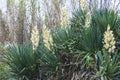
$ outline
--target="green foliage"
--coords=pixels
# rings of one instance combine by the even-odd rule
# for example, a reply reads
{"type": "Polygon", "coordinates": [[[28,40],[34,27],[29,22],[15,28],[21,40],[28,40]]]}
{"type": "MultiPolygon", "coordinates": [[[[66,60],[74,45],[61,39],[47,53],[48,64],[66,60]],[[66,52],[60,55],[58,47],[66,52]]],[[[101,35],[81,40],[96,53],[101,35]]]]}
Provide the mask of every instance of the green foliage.
{"type": "MultiPolygon", "coordinates": [[[[64,29],[58,28],[60,29],[53,30],[52,33],[53,43],[54,41],[53,45],[54,43],[54,48],[59,50],[63,50],[62,51],[67,53],[71,53],[74,51],[71,51],[75,49],[75,45],[76,41],[75,42],[76,37],[75,36],[74,38],[75,34],[71,29],[71,28],[64,29]]],[[[58,52],[57,51],[57,53],[58,53],[58,52]]]]}
{"type": "Polygon", "coordinates": [[[120,27],[119,22],[119,18],[118,14],[115,10],[109,9],[99,9],[101,10],[98,9],[96,10],[94,10],[92,16],[92,25],[99,27],[101,32],[104,33],[106,31],[108,24],[110,25],[111,29],[111,31],[112,29],[117,37],[116,29],[117,31],[120,27]]]}
{"type": "Polygon", "coordinates": [[[74,15],[73,16],[70,21],[72,22],[70,24],[72,29],[77,33],[82,32],[80,31],[84,28],[85,22],[86,17],[85,16],[87,12],[88,11],[84,11],[79,9],[80,10],[78,10],[72,14],[74,15]]]}
{"type": "MultiPolygon", "coordinates": [[[[90,53],[93,53],[98,50],[102,48],[102,36],[100,32],[98,27],[91,27],[87,29],[83,29],[83,31],[81,31],[81,34],[77,35],[78,33],[76,34],[72,28],[64,29],[58,29],[53,31],[52,36],[54,44],[55,54],[57,54],[58,59],[60,60],[62,64],[61,64],[63,68],[66,72],[66,74],[64,72],[64,75],[69,74],[71,75],[73,74],[70,74],[76,70],[86,71],[87,73],[87,68],[89,71],[89,68],[93,68],[94,66],[95,61],[94,60],[94,56],[90,53]],[[69,69],[70,67],[71,71],[71,73],[70,73],[69,73],[69,69]]],[[[59,67],[61,70],[60,66],[59,67]]]]}
{"type": "Polygon", "coordinates": [[[0,62],[0,80],[9,80],[7,79],[11,78],[11,74],[12,74],[9,69],[9,66],[2,62],[0,62]]]}
{"type": "Polygon", "coordinates": [[[119,80],[120,78],[119,74],[120,76],[120,60],[119,62],[120,58],[120,53],[114,52],[116,53],[111,54],[104,50],[102,51],[97,52],[96,57],[96,62],[97,64],[96,65],[98,66],[98,70],[96,74],[96,75],[102,79],[103,77],[103,80],[105,80],[105,78],[108,80],[108,79],[113,80],[119,80]]]}
{"type": "Polygon", "coordinates": [[[91,27],[83,29],[83,31],[81,33],[81,37],[79,37],[79,38],[78,41],[79,39],[80,50],[81,50],[93,53],[102,49],[103,46],[102,41],[102,34],[99,29],[99,27],[91,27]]]}
{"type": "Polygon", "coordinates": [[[116,30],[116,34],[118,37],[117,36],[118,40],[117,38],[118,42],[120,39],[120,17],[118,15],[117,19],[118,17],[118,23],[115,25],[119,26],[116,30]]]}
{"type": "Polygon", "coordinates": [[[47,48],[44,44],[45,44],[43,41],[43,37],[41,36],[39,44],[36,52],[37,56],[37,62],[39,65],[40,70],[39,73],[41,75],[41,79],[45,79],[48,80],[46,79],[51,78],[49,77],[57,74],[55,73],[58,69],[58,68],[61,64],[59,59],[58,56],[59,58],[58,54],[55,53],[53,49],[52,51],[47,48]]]}
{"type": "MultiPolygon", "coordinates": [[[[119,20],[120,22],[120,17],[118,16],[118,12],[114,10],[110,9],[93,9],[91,14],[92,18],[91,21],[92,19],[90,26],[92,26],[99,27],[99,31],[100,30],[102,34],[106,31],[108,24],[112,27],[111,28],[114,32],[117,38],[119,35],[119,31],[120,25],[119,20]]],[[[71,28],[73,28],[74,29],[76,33],[81,32],[85,24],[85,21],[86,17],[85,16],[87,11],[78,10],[73,14],[73,18],[71,20],[71,28]]]]}
{"type": "MultiPolygon", "coordinates": [[[[82,11],[80,10],[76,12],[71,20],[71,27],[65,29],[59,28],[53,30],[52,29],[50,34],[52,35],[53,43],[53,45],[51,45],[51,50],[50,50],[46,47],[42,36],[40,37],[40,41],[38,46],[36,50],[33,50],[32,44],[30,43],[26,43],[22,45],[19,45],[15,44],[8,47],[6,56],[8,65],[9,65],[15,75],[16,75],[21,79],[29,80],[29,79],[33,80],[34,77],[38,77],[36,78],[41,79],[47,80],[48,78],[52,80],[56,78],[59,80],[70,80],[74,72],[80,73],[80,76],[79,74],[81,80],[89,80],[93,77],[95,76],[94,80],[99,78],[99,79],[103,80],[107,79],[111,79],[115,80],[120,78],[120,55],[117,51],[113,54],[109,54],[107,51],[103,50],[102,52],[103,46],[102,42],[103,38],[103,35],[109,23],[111,27],[111,28],[114,32],[116,38],[119,39],[119,27],[120,29],[119,21],[117,13],[112,10],[102,9],[97,9],[92,12],[92,19],[90,26],[87,28],[84,27],[85,23],[86,16],[86,11],[82,11]]],[[[119,46],[117,42],[117,49],[118,47],[119,46]]]]}
{"type": "MultiPolygon", "coordinates": [[[[51,66],[52,67],[53,66],[53,68],[56,68],[54,67],[55,66],[57,65],[57,63],[59,63],[59,59],[57,59],[57,54],[55,54],[53,51],[51,51],[47,47],[46,48],[42,39],[40,41],[37,51],[38,50],[37,56],[38,55],[38,58],[40,59],[41,65],[44,65],[44,66],[46,65],[46,66],[51,66]]],[[[42,37],[41,37],[42,38],[42,37]]]]}
{"type": "Polygon", "coordinates": [[[13,44],[14,45],[10,45],[7,49],[7,52],[5,58],[6,56],[7,62],[7,63],[10,67],[15,76],[20,77],[25,77],[30,78],[34,76],[34,74],[38,74],[34,72],[37,72],[35,71],[36,67],[36,60],[35,55],[33,51],[32,44],[25,44],[21,45],[13,44]]]}

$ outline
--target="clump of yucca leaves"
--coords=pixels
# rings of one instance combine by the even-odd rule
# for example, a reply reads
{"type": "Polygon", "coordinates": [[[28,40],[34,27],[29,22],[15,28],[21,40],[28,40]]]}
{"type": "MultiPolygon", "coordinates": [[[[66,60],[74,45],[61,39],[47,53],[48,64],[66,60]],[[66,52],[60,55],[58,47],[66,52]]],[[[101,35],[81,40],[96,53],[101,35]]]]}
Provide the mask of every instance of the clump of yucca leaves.
{"type": "Polygon", "coordinates": [[[25,44],[19,44],[21,45],[15,44],[11,44],[11,45],[7,47],[7,51],[5,56],[7,64],[8,64],[11,69],[11,72],[13,72],[15,77],[18,79],[23,80],[29,79],[33,80],[34,78],[38,77],[37,73],[38,74],[37,70],[38,72],[36,61],[36,56],[34,55],[33,48],[31,43],[27,43],[25,44]]]}
{"type": "MultiPolygon", "coordinates": [[[[91,11],[92,13],[91,12],[92,20],[90,26],[94,26],[99,27],[101,32],[104,33],[107,28],[107,26],[109,23],[111,27],[114,32],[117,36],[120,36],[119,33],[118,29],[119,31],[119,24],[120,26],[119,19],[120,21],[119,17],[120,18],[118,15],[118,12],[114,11],[116,10],[108,9],[96,9],[91,11]]],[[[85,16],[87,13],[86,9],[85,11],[81,10],[77,10],[73,15],[73,18],[71,20],[71,28],[75,29],[73,28],[78,29],[75,31],[81,31],[81,28],[82,30],[85,24],[85,21],[86,17],[85,16]]]]}

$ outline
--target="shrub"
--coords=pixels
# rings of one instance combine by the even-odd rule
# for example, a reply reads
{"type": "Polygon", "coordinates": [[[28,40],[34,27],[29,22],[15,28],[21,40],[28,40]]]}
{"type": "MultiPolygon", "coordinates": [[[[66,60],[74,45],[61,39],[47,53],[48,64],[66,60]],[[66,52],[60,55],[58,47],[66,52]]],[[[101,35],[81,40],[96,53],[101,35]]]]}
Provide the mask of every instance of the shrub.
{"type": "Polygon", "coordinates": [[[94,26],[96,27],[92,26],[86,29],[83,29],[83,30],[80,35],[81,35],[81,38],[80,36],[78,40],[79,42],[79,47],[80,45],[79,49],[87,52],[94,53],[97,51],[101,50],[103,45],[102,42],[102,38],[103,38],[102,34],[99,29],[99,27],[94,26]]]}
{"type": "MultiPolygon", "coordinates": [[[[119,20],[120,22],[120,17],[118,15],[117,11],[110,9],[95,9],[93,11],[92,9],[91,17],[92,18],[91,21],[90,27],[91,26],[99,27],[99,29],[103,34],[107,28],[107,25],[110,24],[111,28],[114,32],[117,38],[119,36],[119,32],[118,31],[120,27],[119,20]]],[[[75,29],[75,33],[76,32],[82,31],[82,30],[85,25],[85,21],[86,17],[85,16],[87,13],[87,11],[77,10],[78,11],[74,12],[73,17],[71,20],[71,28],[75,29]]]]}
{"type": "Polygon", "coordinates": [[[38,75],[37,72],[38,74],[36,67],[36,60],[35,55],[33,51],[32,45],[30,44],[25,44],[21,45],[13,44],[14,45],[10,45],[7,49],[7,52],[5,58],[6,56],[7,62],[7,63],[10,67],[15,76],[17,76],[17,78],[24,78],[22,79],[26,78],[31,79],[31,80],[38,75]]]}
{"type": "Polygon", "coordinates": [[[87,11],[84,11],[80,9],[78,10],[77,11],[73,13],[73,17],[71,18],[70,23],[71,27],[76,33],[81,32],[82,29],[84,28],[85,22],[86,17],[85,16],[87,13],[87,11]]]}
{"type": "Polygon", "coordinates": [[[39,74],[40,72],[41,77],[39,78],[43,79],[47,79],[45,80],[50,79],[52,78],[53,80],[53,76],[54,77],[58,74],[56,73],[58,69],[58,68],[61,64],[61,62],[60,62],[58,54],[55,53],[53,49],[51,52],[50,48],[49,50],[47,46],[46,48],[44,41],[43,42],[43,38],[42,35],[37,49],[36,55],[37,53],[37,61],[39,65],[40,70],[39,74]]]}
{"type": "Polygon", "coordinates": [[[120,58],[120,53],[116,52],[112,54],[108,53],[107,51],[103,49],[103,51],[101,51],[97,52],[96,57],[96,62],[97,64],[96,65],[98,66],[96,75],[98,76],[96,77],[100,77],[101,80],[119,80],[120,78],[120,60],[119,62],[120,58]]]}
{"type": "Polygon", "coordinates": [[[120,25],[118,25],[119,23],[119,18],[118,14],[115,10],[109,9],[96,9],[98,10],[93,10],[93,13],[92,18],[93,16],[92,20],[92,24],[99,27],[101,32],[104,33],[106,31],[108,24],[109,24],[111,28],[114,32],[117,38],[118,36],[117,31],[120,27],[120,25]]]}

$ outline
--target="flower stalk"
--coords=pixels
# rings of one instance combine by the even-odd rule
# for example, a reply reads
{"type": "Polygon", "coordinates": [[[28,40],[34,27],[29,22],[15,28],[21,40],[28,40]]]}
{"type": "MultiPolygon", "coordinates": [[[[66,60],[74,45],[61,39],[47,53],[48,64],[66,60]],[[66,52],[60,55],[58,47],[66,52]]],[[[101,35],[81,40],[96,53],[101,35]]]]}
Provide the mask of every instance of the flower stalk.
{"type": "Polygon", "coordinates": [[[43,42],[44,42],[46,47],[50,50],[51,50],[51,45],[53,44],[53,40],[51,34],[50,36],[50,31],[46,26],[44,23],[43,28],[43,42]]]}
{"type": "Polygon", "coordinates": [[[68,12],[66,7],[63,7],[61,11],[60,19],[61,21],[61,27],[63,28],[67,28],[69,24],[68,16],[68,12]]]}
{"type": "Polygon", "coordinates": [[[31,37],[31,41],[33,45],[33,50],[36,49],[39,43],[39,37],[40,39],[39,35],[39,31],[37,27],[38,26],[34,26],[32,30],[31,37]]]}
{"type": "Polygon", "coordinates": [[[109,53],[113,53],[116,47],[115,46],[116,42],[114,37],[113,32],[114,31],[110,30],[110,25],[108,25],[107,30],[106,32],[105,30],[104,36],[104,40],[103,45],[104,43],[104,48],[108,50],[109,53]]]}

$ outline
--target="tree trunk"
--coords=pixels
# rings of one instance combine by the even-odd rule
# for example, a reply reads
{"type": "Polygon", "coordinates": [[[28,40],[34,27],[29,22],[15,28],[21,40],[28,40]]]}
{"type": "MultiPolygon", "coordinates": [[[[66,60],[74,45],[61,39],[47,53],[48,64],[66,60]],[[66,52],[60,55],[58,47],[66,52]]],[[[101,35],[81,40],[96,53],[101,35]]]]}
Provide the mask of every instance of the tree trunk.
{"type": "Polygon", "coordinates": [[[17,21],[18,19],[18,24],[16,28],[16,33],[17,43],[19,44],[23,44],[24,42],[24,30],[23,32],[24,28],[24,22],[26,15],[26,11],[24,3],[23,5],[23,0],[21,0],[20,3],[19,7],[18,16],[17,21]]]}
{"type": "Polygon", "coordinates": [[[2,13],[0,9],[0,42],[4,43],[5,37],[5,28],[4,23],[2,17],[2,13]]]}

